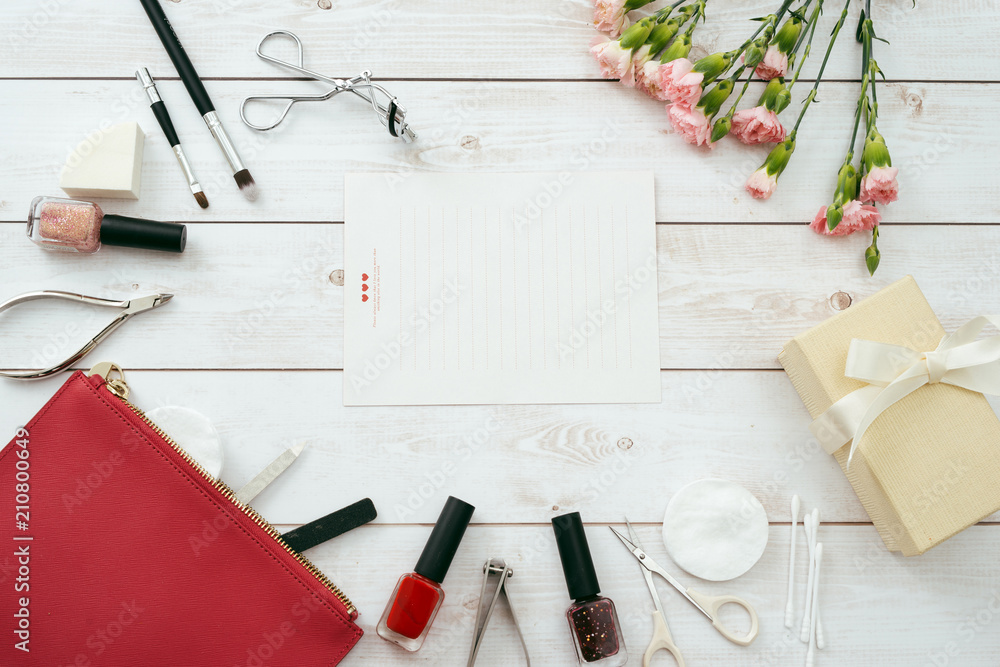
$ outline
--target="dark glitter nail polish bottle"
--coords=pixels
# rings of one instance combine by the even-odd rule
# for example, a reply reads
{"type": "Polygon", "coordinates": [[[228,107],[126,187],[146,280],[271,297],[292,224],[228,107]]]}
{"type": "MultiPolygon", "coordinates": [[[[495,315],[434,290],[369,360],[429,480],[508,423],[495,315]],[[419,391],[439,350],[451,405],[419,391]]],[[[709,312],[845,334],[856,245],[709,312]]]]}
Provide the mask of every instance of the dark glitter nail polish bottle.
{"type": "Polygon", "coordinates": [[[552,518],[552,523],[570,597],[574,600],[566,612],[580,664],[599,664],[603,667],[618,667],[627,663],[627,656],[614,603],[610,599],[599,596],[600,588],[580,514],[576,512],[552,518]]]}

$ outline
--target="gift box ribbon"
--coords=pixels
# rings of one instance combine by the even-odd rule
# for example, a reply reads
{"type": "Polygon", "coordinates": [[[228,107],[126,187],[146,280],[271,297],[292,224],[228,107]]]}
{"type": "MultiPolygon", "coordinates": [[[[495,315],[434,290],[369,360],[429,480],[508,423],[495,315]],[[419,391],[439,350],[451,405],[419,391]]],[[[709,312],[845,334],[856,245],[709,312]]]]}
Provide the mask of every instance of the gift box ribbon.
{"type": "Polygon", "coordinates": [[[1000,335],[976,340],[982,329],[991,323],[1000,329],[1000,315],[975,317],[949,336],[945,336],[935,350],[923,352],[903,346],[856,339],[851,341],[844,375],[870,384],[841,398],[811,424],[810,430],[827,452],[832,454],[848,442],[853,440],[847,461],[848,467],[867,429],[885,410],[924,385],[941,382],[986,394],[1000,395],[1000,335]]]}

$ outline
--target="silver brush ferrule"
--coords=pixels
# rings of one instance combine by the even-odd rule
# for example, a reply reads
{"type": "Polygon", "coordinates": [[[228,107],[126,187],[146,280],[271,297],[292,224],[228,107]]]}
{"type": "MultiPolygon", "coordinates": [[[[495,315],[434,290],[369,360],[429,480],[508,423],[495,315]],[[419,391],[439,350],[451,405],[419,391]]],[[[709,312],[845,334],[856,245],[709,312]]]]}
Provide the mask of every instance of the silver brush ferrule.
{"type": "Polygon", "coordinates": [[[192,169],[180,144],[178,144],[172,147],[176,158],[187,180],[192,193],[198,193],[203,191],[194,174],[192,169]]]}
{"type": "Polygon", "coordinates": [[[155,83],[150,74],[147,68],[143,67],[136,71],[136,77],[142,86],[148,98],[151,105],[156,103],[162,101],[158,93],[155,83]]]}
{"type": "Polygon", "coordinates": [[[205,113],[203,118],[227,160],[234,174],[246,168],[215,110],[205,113]]]}

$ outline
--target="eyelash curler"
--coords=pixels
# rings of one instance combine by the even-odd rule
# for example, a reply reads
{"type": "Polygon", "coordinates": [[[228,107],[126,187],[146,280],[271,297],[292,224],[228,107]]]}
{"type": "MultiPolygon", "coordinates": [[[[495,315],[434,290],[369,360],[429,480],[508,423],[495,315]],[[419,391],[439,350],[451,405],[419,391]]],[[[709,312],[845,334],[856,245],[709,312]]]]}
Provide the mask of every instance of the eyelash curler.
{"type": "Polygon", "coordinates": [[[406,110],[398,104],[397,98],[390,93],[383,87],[371,81],[371,72],[367,70],[349,80],[332,78],[304,68],[303,46],[298,37],[293,33],[283,30],[277,30],[266,34],[257,45],[256,54],[262,59],[316,80],[331,84],[335,87],[322,94],[289,95],[281,94],[264,94],[245,97],[240,106],[240,117],[247,126],[258,131],[265,131],[273,129],[282,123],[295,103],[306,101],[323,101],[345,92],[349,92],[368,102],[382,125],[387,128],[391,136],[403,139],[408,144],[418,137],[405,121],[406,110]],[[272,101],[287,101],[277,119],[271,125],[256,125],[247,118],[246,108],[249,103],[272,101]],[[298,56],[298,64],[278,59],[263,53],[264,44],[274,36],[283,36],[292,39],[296,44],[298,56]]]}

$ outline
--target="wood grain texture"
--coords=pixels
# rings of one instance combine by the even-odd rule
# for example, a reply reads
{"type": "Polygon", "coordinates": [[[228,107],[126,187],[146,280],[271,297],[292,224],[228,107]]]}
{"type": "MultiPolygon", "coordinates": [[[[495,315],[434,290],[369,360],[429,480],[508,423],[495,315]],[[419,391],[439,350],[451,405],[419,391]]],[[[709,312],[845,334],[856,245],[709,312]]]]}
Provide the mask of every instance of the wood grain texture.
{"type": "MultiPolygon", "coordinates": [[[[417,4],[396,0],[347,0],[324,3],[313,0],[213,0],[164,2],[165,11],[202,77],[284,77],[288,74],[258,59],[253,51],[261,36],[280,27],[297,33],[306,46],[306,66],[337,76],[352,76],[368,67],[380,78],[511,78],[596,79],[601,75],[586,49],[598,33],[591,26],[593,4],[588,0],[509,0],[500,5],[452,0],[425,0],[417,4]]],[[[131,78],[136,64],[146,65],[158,79],[176,75],[138,3],[133,0],[35,0],[0,4],[0,77],[37,78],[131,78]],[[85,40],[81,40],[82,25],[87,27],[85,40]]],[[[878,61],[891,80],[1000,80],[1000,65],[992,57],[1000,14],[994,2],[975,0],[957,5],[939,0],[928,0],[912,6],[910,0],[885,0],[874,5],[879,34],[892,41],[892,48],[878,47],[878,61]],[[961,34],[962,52],[977,58],[974,68],[943,55],[954,52],[957,29],[961,34]]],[[[746,20],[776,10],[779,0],[716,0],[709,10],[709,21],[696,32],[696,54],[737,47],[757,26],[746,20]]],[[[855,3],[847,27],[837,45],[827,73],[834,78],[858,78],[860,46],[850,38],[861,4],[855,3]]],[[[829,2],[817,36],[815,52],[825,49],[825,38],[840,15],[841,3],[829,2]]],[[[806,73],[815,72],[821,57],[814,57],[806,73]]]]}
{"type": "MultiPolygon", "coordinates": [[[[867,516],[832,457],[823,453],[808,431],[809,417],[784,372],[725,372],[700,383],[698,373],[662,372],[663,402],[659,405],[559,405],[342,408],[341,372],[127,371],[134,403],[145,410],[176,404],[200,411],[214,421],[227,451],[223,479],[238,489],[290,445],[303,441],[309,445],[294,466],[258,499],[256,506],[273,522],[303,524],[363,495],[371,496],[380,509],[380,523],[433,523],[443,495],[454,494],[478,505],[477,523],[541,523],[558,510],[580,510],[592,521],[617,521],[626,512],[634,521],[660,521],[671,494],[693,480],[709,477],[733,479],[759,496],[772,521],[788,520],[788,503],[793,492],[820,508],[825,521],[867,522],[867,516]]],[[[55,380],[28,384],[0,383],[0,398],[6,407],[0,420],[0,432],[9,433],[37,411],[59,383],[55,380]]],[[[929,489],[928,502],[938,502],[940,496],[929,489]]],[[[114,358],[95,353],[94,360],[114,358]]]]}
{"type": "MultiPolygon", "coordinates": [[[[878,32],[894,43],[875,52],[891,83],[880,87],[880,124],[900,173],[902,199],[884,210],[881,269],[871,280],[860,261],[866,238],[820,239],[803,226],[829,198],[846,144],[857,88],[859,47],[846,29],[831,58],[827,83],[800,129],[798,150],[773,199],[755,203],[741,187],[767,150],[725,141],[709,154],[673,137],[660,105],[601,77],[586,48],[592,37],[590,0],[511,1],[497,5],[439,0],[183,0],[163,2],[263,193],[254,205],[243,200],[137,2],[129,0],[36,0],[0,3],[0,299],[35,288],[65,289],[115,297],[169,290],[178,297],[166,307],[130,321],[82,365],[108,358],[125,365],[139,406],[185,405],[211,417],[225,441],[225,480],[239,486],[293,442],[309,443],[303,457],[256,503],[264,515],[286,529],[369,495],[382,513],[378,521],[310,551],[309,557],[356,601],[367,634],[343,665],[463,664],[468,654],[483,560],[503,555],[517,570],[511,586],[535,665],[575,664],[563,612],[568,602],[548,521],[557,513],[582,510],[605,594],[617,602],[632,663],[638,664],[651,631],[649,599],[637,567],[604,526],[630,514],[652,555],[672,570],[656,525],[671,494],[700,477],[723,477],[744,484],[763,501],[773,525],[763,561],[738,581],[715,585],[674,572],[701,591],[744,595],[760,612],[763,634],[748,650],[729,644],[661,581],[660,589],[674,636],[691,665],[763,666],[803,664],[805,649],[783,629],[790,493],[822,509],[825,548],[824,621],[830,648],[816,657],[819,665],[996,667],[998,651],[1000,514],[913,560],[887,554],[840,470],[808,437],[808,415],[774,358],[784,341],[910,272],[949,331],[974,315],[1000,310],[1000,184],[994,172],[1000,132],[992,121],[1000,94],[1000,61],[994,56],[1000,9],[993,1],[877,0],[878,32]],[[571,171],[627,168],[655,171],[663,402],[659,405],[342,408],[342,352],[343,174],[352,171],[571,171]],[[58,194],[58,172],[74,145],[103,125],[138,120],[147,133],[141,202],[101,201],[106,211],[188,223],[191,243],[183,257],[111,248],[89,258],[44,253],[23,238],[25,211],[35,194],[58,194]],[[392,140],[357,99],[299,106],[279,131],[259,135],[240,124],[237,105],[246,94],[316,90],[252,54],[260,35],[282,27],[304,39],[307,67],[344,77],[369,67],[399,98],[421,138],[409,147],[392,140]],[[409,655],[376,638],[374,627],[399,574],[411,570],[446,495],[463,496],[479,509],[445,584],[448,598],[423,651],[409,655]],[[132,75],[136,66],[150,67],[212,206],[198,209],[132,75]]],[[[111,311],[32,303],[0,316],[0,367],[30,366],[64,357],[99,328],[111,311]]],[[[773,2],[713,0],[694,55],[735,45],[753,28],[741,19],[770,12],[773,2]]],[[[0,380],[0,433],[9,433],[43,406],[62,380],[31,383],[0,380]]],[[[523,665],[506,611],[492,623],[478,665],[523,665]]],[[[840,12],[829,0],[818,41],[840,12]]],[[[802,82],[784,120],[791,124],[807,84],[802,82]]],[[[805,577],[804,551],[799,550],[799,612],[805,577]]],[[[812,78],[821,58],[813,57],[804,75],[812,78]]]]}
{"type": "MultiPolygon", "coordinates": [[[[189,247],[182,256],[109,247],[94,255],[63,255],[41,251],[23,237],[23,223],[0,224],[0,281],[4,298],[35,289],[61,289],[117,298],[163,291],[177,294],[167,306],[135,318],[103,344],[97,354],[133,369],[265,368],[338,369],[343,367],[343,287],[336,285],[334,271],[343,268],[343,225],[334,224],[191,224],[189,247]]],[[[670,225],[658,225],[659,301],[662,369],[697,369],[689,381],[695,389],[726,370],[779,368],[776,355],[789,339],[835,314],[839,305],[864,298],[906,274],[913,274],[948,331],[979,314],[1000,310],[1000,257],[991,249],[1000,243],[1000,228],[990,225],[947,227],[885,224],[880,241],[884,259],[877,277],[869,278],[861,257],[869,241],[861,237],[830,239],[816,236],[803,225],[670,225]],[[941,267],[961,267],[961,271],[942,271],[941,267]]],[[[0,316],[6,338],[0,367],[39,368],[67,357],[112,317],[112,311],[71,304],[32,302],[0,316]]]]}
{"type": "MultiPolygon", "coordinates": [[[[872,527],[823,526],[819,534],[824,547],[821,605],[828,650],[817,652],[816,665],[902,667],[933,665],[932,656],[948,665],[993,665],[1000,650],[1000,635],[995,628],[1000,619],[1000,590],[997,585],[995,554],[1000,545],[1000,529],[976,527],[918,558],[906,559],[884,553],[872,527]],[[955,655],[940,657],[953,642],[955,655]]],[[[310,557],[347,591],[361,611],[360,623],[368,634],[343,664],[347,665],[382,664],[464,665],[470,645],[483,563],[489,556],[505,557],[516,571],[510,585],[533,664],[556,667],[575,665],[565,609],[569,604],[550,527],[471,527],[444,584],[448,596],[424,647],[418,654],[407,655],[373,635],[375,626],[398,575],[411,570],[430,527],[363,527],[309,553],[310,557]]],[[[800,665],[805,663],[805,645],[787,636],[783,623],[787,584],[789,526],[772,526],[770,541],[761,561],[747,574],[733,582],[702,582],[678,569],[666,554],[658,526],[636,526],[647,551],[684,584],[709,594],[738,594],[752,603],[760,615],[761,635],[753,645],[743,649],[724,640],[698,612],[662,581],[657,583],[670,628],[689,665],[751,667],[800,665]]],[[[638,566],[603,523],[592,523],[586,528],[603,592],[616,602],[631,663],[638,664],[651,634],[651,601],[638,566]]],[[[523,666],[516,637],[504,606],[491,624],[478,665],[523,666]]],[[[799,550],[797,620],[802,609],[806,575],[804,551],[799,550]]],[[[734,626],[741,621],[740,612],[733,612],[734,626]]],[[[671,664],[661,656],[653,664],[671,664]]],[[[801,550],[803,534],[799,527],[798,543],[801,550]]]]}
{"type": "MultiPolygon", "coordinates": [[[[409,109],[409,118],[420,137],[409,146],[391,138],[365,105],[354,99],[299,104],[280,128],[261,134],[240,123],[237,108],[244,96],[267,91],[310,91],[307,82],[215,82],[209,86],[223,118],[259,186],[262,198],[252,204],[241,197],[217,147],[179,82],[163,82],[158,88],[170,107],[175,126],[212,206],[204,212],[197,207],[136,81],[5,81],[0,111],[7,133],[0,149],[0,220],[21,221],[33,196],[58,193],[58,174],[73,148],[100,127],[128,120],[139,121],[147,136],[140,202],[106,201],[108,212],[179,221],[343,221],[343,173],[362,171],[488,171],[570,172],[604,169],[649,169],[655,172],[657,220],[663,222],[808,222],[831,197],[852,125],[857,85],[836,82],[821,88],[820,103],[812,106],[800,129],[798,147],[776,193],[769,201],[752,200],[743,189],[745,178],[761,164],[769,149],[726,139],[713,151],[691,147],[673,134],[661,104],[613,82],[453,83],[392,82],[391,89],[409,109]]],[[[887,84],[880,93],[881,128],[900,172],[902,198],[884,211],[886,223],[987,223],[1000,221],[1000,183],[994,173],[994,157],[1000,150],[1000,129],[984,121],[991,116],[1000,84],[887,84]]],[[[785,123],[794,122],[798,101],[786,111],[785,123]]],[[[795,88],[797,97],[806,95],[805,85],[795,88]]]]}

